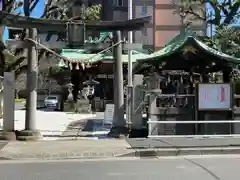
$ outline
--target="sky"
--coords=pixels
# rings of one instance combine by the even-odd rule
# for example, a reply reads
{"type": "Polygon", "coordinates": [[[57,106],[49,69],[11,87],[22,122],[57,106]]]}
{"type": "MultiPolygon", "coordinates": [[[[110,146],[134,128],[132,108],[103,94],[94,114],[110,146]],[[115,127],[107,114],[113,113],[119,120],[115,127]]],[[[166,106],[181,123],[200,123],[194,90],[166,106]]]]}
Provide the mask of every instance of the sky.
{"type": "MultiPolygon", "coordinates": [[[[33,11],[31,15],[31,17],[33,17],[37,18],[41,16],[43,12],[45,4],[45,0],[39,0],[39,2],[36,6],[36,7],[33,11]]],[[[8,39],[8,30],[6,27],[4,33],[3,38],[4,40],[8,39]]],[[[20,8],[16,10],[17,14],[19,12],[23,12],[23,8],[20,8]]]]}

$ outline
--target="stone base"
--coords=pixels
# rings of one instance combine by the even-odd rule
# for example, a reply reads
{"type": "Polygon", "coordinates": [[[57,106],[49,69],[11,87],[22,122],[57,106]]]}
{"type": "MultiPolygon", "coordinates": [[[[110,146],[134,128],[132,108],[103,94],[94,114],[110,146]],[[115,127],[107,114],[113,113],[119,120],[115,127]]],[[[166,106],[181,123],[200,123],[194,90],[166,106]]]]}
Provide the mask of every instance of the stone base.
{"type": "Polygon", "coordinates": [[[148,129],[131,129],[129,134],[129,138],[147,138],[148,134],[148,129]]]}
{"type": "Polygon", "coordinates": [[[25,130],[21,131],[16,132],[17,139],[16,137],[16,139],[20,141],[36,141],[41,139],[42,138],[40,132],[36,131],[25,130]]]}
{"type": "Polygon", "coordinates": [[[122,138],[128,136],[129,132],[129,129],[126,127],[112,127],[109,133],[108,132],[108,137],[115,138],[122,138]]]}
{"type": "Polygon", "coordinates": [[[0,140],[15,141],[16,139],[16,133],[13,131],[8,131],[10,132],[6,131],[0,131],[0,140]]]}

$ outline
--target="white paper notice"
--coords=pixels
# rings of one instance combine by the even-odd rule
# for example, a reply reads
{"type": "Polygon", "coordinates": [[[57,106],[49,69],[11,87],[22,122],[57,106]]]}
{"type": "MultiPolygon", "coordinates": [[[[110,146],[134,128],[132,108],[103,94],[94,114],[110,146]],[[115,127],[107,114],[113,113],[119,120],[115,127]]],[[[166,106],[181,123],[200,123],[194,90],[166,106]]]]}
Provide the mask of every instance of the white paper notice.
{"type": "Polygon", "coordinates": [[[104,120],[108,122],[113,122],[114,112],[114,104],[106,104],[104,115],[104,120]]]}
{"type": "Polygon", "coordinates": [[[199,84],[199,95],[198,93],[199,100],[198,104],[199,110],[206,110],[210,109],[215,110],[231,109],[231,85],[229,84],[199,84]]]}

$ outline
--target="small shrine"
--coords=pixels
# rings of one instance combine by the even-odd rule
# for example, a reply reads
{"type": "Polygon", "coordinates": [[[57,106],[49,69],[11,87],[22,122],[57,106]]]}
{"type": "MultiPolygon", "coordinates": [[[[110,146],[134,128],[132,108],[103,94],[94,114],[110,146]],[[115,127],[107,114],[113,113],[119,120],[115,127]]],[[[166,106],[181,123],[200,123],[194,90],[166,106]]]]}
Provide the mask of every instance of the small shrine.
{"type": "MultiPolygon", "coordinates": [[[[146,58],[138,59],[134,69],[135,74],[144,74],[145,81],[144,84],[147,88],[145,91],[145,97],[148,97],[148,114],[151,121],[184,121],[213,120],[220,120],[233,119],[233,106],[234,102],[232,100],[228,108],[212,109],[209,108],[200,110],[200,102],[203,97],[199,95],[200,85],[205,83],[209,85],[208,88],[215,84],[219,84],[219,88],[226,85],[230,88],[233,69],[240,63],[240,59],[228,55],[220,52],[208,46],[198,39],[198,37],[191,33],[186,33],[177,36],[172,40],[162,49],[151,54],[146,58]]],[[[208,134],[226,134],[233,133],[233,126],[231,123],[219,124],[193,124],[189,123],[183,124],[179,123],[161,124],[155,124],[150,122],[148,125],[149,127],[149,137],[152,137],[162,135],[185,135],[208,134]]],[[[215,86],[211,88],[218,88],[218,85],[215,86]]]]}

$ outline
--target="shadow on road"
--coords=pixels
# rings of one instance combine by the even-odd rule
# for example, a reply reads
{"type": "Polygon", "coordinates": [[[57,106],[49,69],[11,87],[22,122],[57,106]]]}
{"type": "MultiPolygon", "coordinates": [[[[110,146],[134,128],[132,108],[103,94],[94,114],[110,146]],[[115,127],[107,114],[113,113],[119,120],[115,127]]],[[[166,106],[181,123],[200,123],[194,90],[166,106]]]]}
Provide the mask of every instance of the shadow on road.
{"type": "Polygon", "coordinates": [[[105,122],[104,119],[92,118],[86,118],[88,119],[84,119],[77,121],[75,121],[69,124],[66,131],[63,134],[63,136],[82,136],[82,135],[87,133],[88,135],[92,134],[93,135],[94,133],[97,137],[99,135],[100,136],[104,134],[106,136],[110,131],[112,124],[111,122],[105,122]],[[96,133],[98,134],[97,136],[96,133]]]}

